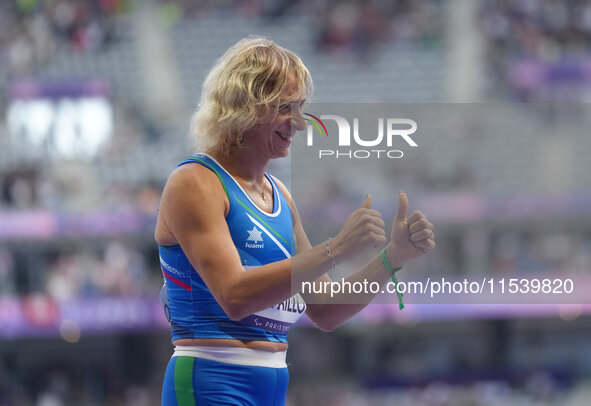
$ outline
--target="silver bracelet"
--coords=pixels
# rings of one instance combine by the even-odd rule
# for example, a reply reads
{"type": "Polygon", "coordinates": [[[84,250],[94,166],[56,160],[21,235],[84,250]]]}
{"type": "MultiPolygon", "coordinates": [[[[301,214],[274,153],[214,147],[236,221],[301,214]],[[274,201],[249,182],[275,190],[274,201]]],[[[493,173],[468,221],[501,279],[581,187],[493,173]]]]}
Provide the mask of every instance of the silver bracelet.
{"type": "Polygon", "coordinates": [[[332,264],[333,268],[336,268],[336,261],[331,252],[330,246],[330,242],[331,238],[329,238],[326,242],[326,253],[332,264]]]}

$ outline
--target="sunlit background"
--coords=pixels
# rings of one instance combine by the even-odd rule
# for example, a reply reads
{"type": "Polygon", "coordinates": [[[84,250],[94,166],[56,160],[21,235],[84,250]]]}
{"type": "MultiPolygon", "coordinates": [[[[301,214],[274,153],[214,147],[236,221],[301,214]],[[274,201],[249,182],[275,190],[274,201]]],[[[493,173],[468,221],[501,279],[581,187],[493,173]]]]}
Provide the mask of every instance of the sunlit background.
{"type": "MultiPolygon", "coordinates": [[[[265,35],[301,55],[315,81],[315,103],[434,103],[511,102],[515,120],[533,117],[527,103],[544,102],[545,115],[533,119],[545,131],[525,131],[522,136],[491,128],[484,144],[479,126],[459,127],[454,146],[435,142],[398,165],[391,178],[420,201],[419,205],[437,224],[438,250],[409,269],[425,275],[521,274],[577,272],[585,274],[591,270],[591,137],[584,132],[591,117],[583,103],[591,101],[591,1],[581,0],[410,0],[372,1],[254,0],[244,1],[6,0],[0,4],[0,406],[145,406],[158,405],[164,368],[172,352],[168,327],[157,297],[162,281],[153,233],[160,194],[169,172],[190,152],[187,138],[189,117],[198,100],[201,84],[211,64],[232,44],[250,34],[265,35]],[[497,202],[484,212],[467,212],[475,198],[497,202]],[[572,124],[581,131],[568,137],[555,129],[572,124]],[[491,154],[473,148],[485,145],[491,154]]],[[[401,312],[394,306],[372,306],[334,333],[322,333],[304,321],[290,332],[290,405],[355,406],[378,405],[459,406],[551,405],[582,406],[591,404],[591,323],[588,304],[564,306],[409,306],[401,312]]],[[[298,194],[305,227],[325,239],[339,226],[338,218],[319,231],[314,203],[318,193],[332,194],[334,207],[354,207],[368,180],[335,176],[332,189],[298,194]]],[[[272,172],[290,183],[289,159],[273,163],[272,172]]],[[[313,168],[299,177],[315,176],[313,168]]]]}

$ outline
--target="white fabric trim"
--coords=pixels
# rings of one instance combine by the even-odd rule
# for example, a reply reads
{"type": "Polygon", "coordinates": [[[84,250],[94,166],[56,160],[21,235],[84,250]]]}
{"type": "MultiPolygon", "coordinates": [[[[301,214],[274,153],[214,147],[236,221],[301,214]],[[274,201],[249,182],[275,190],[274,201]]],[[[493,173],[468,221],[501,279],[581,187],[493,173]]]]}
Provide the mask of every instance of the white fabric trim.
{"type": "Polygon", "coordinates": [[[247,348],[233,347],[190,346],[177,345],[172,357],[179,356],[186,356],[206,359],[219,362],[240,365],[275,368],[287,368],[286,357],[287,351],[272,352],[247,348]]]}

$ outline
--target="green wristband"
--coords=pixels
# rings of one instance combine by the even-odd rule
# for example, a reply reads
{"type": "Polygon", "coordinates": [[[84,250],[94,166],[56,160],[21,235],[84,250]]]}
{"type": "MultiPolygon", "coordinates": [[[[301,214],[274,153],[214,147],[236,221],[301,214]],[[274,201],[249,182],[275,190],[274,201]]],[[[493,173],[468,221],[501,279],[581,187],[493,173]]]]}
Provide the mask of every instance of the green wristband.
{"type": "Polygon", "coordinates": [[[381,259],[384,266],[390,274],[392,281],[394,285],[398,300],[400,311],[404,308],[403,298],[403,294],[397,290],[398,281],[394,273],[401,269],[401,267],[394,269],[391,265],[387,257],[385,251],[385,247],[381,252],[381,259]]]}

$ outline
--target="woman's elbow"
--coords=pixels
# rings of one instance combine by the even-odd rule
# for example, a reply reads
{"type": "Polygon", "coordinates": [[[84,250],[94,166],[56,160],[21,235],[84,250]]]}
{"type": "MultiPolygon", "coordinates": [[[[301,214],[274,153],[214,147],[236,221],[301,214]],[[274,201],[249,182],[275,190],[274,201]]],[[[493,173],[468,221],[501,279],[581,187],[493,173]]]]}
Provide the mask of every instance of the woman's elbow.
{"type": "Polygon", "coordinates": [[[252,308],[254,304],[252,299],[238,283],[232,284],[228,282],[222,288],[212,292],[214,297],[221,308],[228,317],[229,318],[234,321],[238,321],[251,314],[256,310],[252,308]]]}
{"type": "Polygon", "coordinates": [[[340,324],[338,323],[330,323],[326,322],[318,323],[319,322],[315,323],[316,327],[320,329],[321,331],[329,333],[334,331],[340,324]]]}
{"type": "Polygon", "coordinates": [[[233,320],[234,321],[239,321],[245,317],[247,315],[245,314],[244,314],[237,309],[235,310],[224,310],[229,319],[233,320]]]}
{"type": "Polygon", "coordinates": [[[343,323],[336,318],[329,315],[321,314],[308,314],[308,316],[312,321],[317,328],[324,332],[332,332],[343,323]]]}
{"type": "Polygon", "coordinates": [[[224,300],[218,300],[218,303],[222,309],[229,318],[234,321],[238,321],[242,319],[250,314],[247,309],[247,306],[241,301],[236,298],[224,300]]]}

